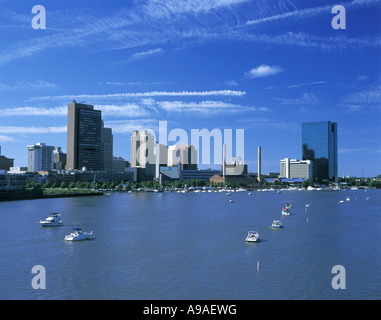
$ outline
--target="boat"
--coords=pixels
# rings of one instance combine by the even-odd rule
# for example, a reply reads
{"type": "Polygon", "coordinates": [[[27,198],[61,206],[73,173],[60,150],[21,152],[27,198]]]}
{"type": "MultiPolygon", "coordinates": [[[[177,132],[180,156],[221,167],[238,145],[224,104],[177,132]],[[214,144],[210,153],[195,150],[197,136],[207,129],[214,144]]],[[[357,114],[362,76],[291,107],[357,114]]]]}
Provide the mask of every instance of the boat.
{"type": "Polygon", "coordinates": [[[292,203],[286,203],[285,208],[287,209],[291,209],[292,207],[292,203]]]}
{"type": "Polygon", "coordinates": [[[247,236],[246,238],[246,242],[258,242],[259,240],[259,236],[258,232],[254,231],[249,231],[247,236]]]}
{"type": "Polygon", "coordinates": [[[63,225],[63,221],[61,220],[60,215],[59,213],[51,213],[49,217],[44,220],[40,220],[40,222],[41,226],[46,227],[61,226],[63,225]]]}
{"type": "Polygon", "coordinates": [[[346,200],[348,202],[351,200],[350,197],[347,197],[346,200]]]}
{"type": "Polygon", "coordinates": [[[231,203],[235,202],[233,200],[229,200],[230,204],[231,203]]]}
{"type": "Polygon", "coordinates": [[[90,238],[90,237],[93,233],[93,231],[89,232],[91,233],[83,232],[81,228],[74,228],[72,233],[69,233],[71,234],[65,236],[64,240],[69,241],[75,241],[86,240],[90,238]]]}
{"type": "Polygon", "coordinates": [[[290,214],[289,210],[287,208],[283,208],[282,211],[282,215],[284,215],[289,216],[290,214]]]}
{"type": "Polygon", "coordinates": [[[307,204],[304,206],[309,207],[311,206],[311,204],[307,204]]]}
{"type": "Polygon", "coordinates": [[[283,227],[281,221],[279,220],[274,220],[271,226],[271,228],[281,228],[283,227]]]}

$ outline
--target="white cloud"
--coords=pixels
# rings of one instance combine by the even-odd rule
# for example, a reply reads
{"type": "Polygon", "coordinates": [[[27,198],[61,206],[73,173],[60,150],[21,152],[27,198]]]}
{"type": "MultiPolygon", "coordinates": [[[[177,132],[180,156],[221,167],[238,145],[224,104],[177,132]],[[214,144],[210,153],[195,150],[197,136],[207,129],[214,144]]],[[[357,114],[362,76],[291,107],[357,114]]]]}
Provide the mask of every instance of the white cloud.
{"type": "Polygon", "coordinates": [[[7,126],[0,126],[0,133],[5,134],[36,134],[57,133],[65,133],[67,132],[67,128],[66,126],[58,127],[27,127],[7,126]]]}
{"type": "Polygon", "coordinates": [[[109,121],[105,121],[105,127],[112,128],[114,134],[115,133],[128,133],[128,134],[135,130],[149,129],[155,131],[157,131],[158,125],[159,124],[158,120],[154,119],[133,119],[135,120],[131,120],[109,121]]]}
{"type": "Polygon", "coordinates": [[[117,99],[129,98],[152,97],[164,97],[169,96],[173,97],[186,96],[243,96],[247,93],[245,91],[227,90],[217,90],[213,91],[180,91],[176,92],[160,91],[156,91],[136,93],[126,93],[104,94],[101,95],[97,94],[89,95],[91,94],[71,95],[52,96],[34,97],[28,100],[30,101],[56,100],[70,100],[74,99],[79,100],[106,99],[119,98],[117,99]]]}
{"type": "MultiPolygon", "coordinates": [[[[307,19],[311,17],[316,15],[330,13],[333,6],[332,4],[328,5],[320,6],[310,8],[302,9],[298,9],[268,16],[263,18],[259,18],[247,21],[245,25],[257,25],[270,22],[274,22],[279,20],[283,20],[291,18],[298,18],[298,19],[302,18],[307,19]]],[[[360,7],[366,5],[376,5],[381,2],[378,0],[355,0],[341,3],[339,3],[347,9],[351,8],[360,7]]]]}
{"type": "Polygon", "coordinates": [[[47,89],[56,88],[56,85],[40,79],[33,82],[25,81],[18,82],[14,84],[12,84],[0,83],[0,90],[9,90],[30,89],[47,89]]]}
{"type": "Polygon", "coordinates": [[[275,100],[279,102],[280,104],[285,105],[292,105],[311,104],[318,103],[319,101],[317,97],[312,93],[304,93],[298,98],[272,98],[275,100]]]}
{"type": "Polygon", "coordinates": [[[142,59],[147,57],[153,55],[161,53],[165,52],[164,51],[164,50],[160,48],[156,48],[158,49],[153,49],[146,51],[142,52],[138,52],[130,56],[131,57],[127,60],[130,61],[134,61],[142,59]]]}
{"type": "Polygon", "coordinates": [[[264,64],[250,70],[249,72],[245,73],[245,77],[249,79],[255,78],[259,78],[264,77],[275,75],[284,71],[281,67],[277,66],[270,66],[264,64]]]}
{"type": "Polygon", "coordinates": [[[0,114],[0,118],[2,116],[62,116],[67,115],[67,109],[66,105],[61,107],[46,108],[40,107],[25,107],[7,108],[3,110],[0,114]]]}
{"type": "Polygon", "coordinates": [[[225,113],[232,113],[254,111],[270,111],[270,109],[262,107],[259,108],[251,106],[246,106],[220,101],[211,101],[207,101],[195,102],[173,101],[161,101],[157,102],[158,106],[163,109],[169,112],[190,112],[196,114],[211,115],[225,113]]]}
{"type": "Polygon", "coordinates": [[[11,142],[16,141],[14,138],[10,136],[0,135],[0,142],[11,142]]]}
{"type": "Polygon", "coordinates": [[[298,88],[304,86],[312,85],[325,84],[328,82],[324,81],[316,81],[314,82],[298,83],[299,84],[290,85],[289,88],[298,88]]]}

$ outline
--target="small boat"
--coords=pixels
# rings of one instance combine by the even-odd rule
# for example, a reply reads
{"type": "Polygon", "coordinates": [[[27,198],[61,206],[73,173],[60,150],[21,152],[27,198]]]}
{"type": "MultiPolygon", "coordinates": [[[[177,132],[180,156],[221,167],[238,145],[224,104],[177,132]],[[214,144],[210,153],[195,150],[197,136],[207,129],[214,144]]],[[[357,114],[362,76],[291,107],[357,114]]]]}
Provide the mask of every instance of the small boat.
{"type": "Polygon", "coordinates": [[[274,220],[271,226],[271,228],[281,228],[283,227],[281,221],[279,220],[274,220]]]}
{"type": "Polygon", "coordinates": [[[42,227],[46,227],[61,226],[63,225],[63,222],[60,217],[60,214],[56,213],[51,213],[49,217],[44,220],[42,220],[38,223],[40,223],[42,227]]]}
{"type": "Polygon", "coordinates": [[[311,206],[311,204],[307,204],[304,206],[309,207],[311,206]]]}
{"type": "Polygon", "coordinates": [[[287,208],[283,208],[282,212],[282,216],[283,215],[289,216],[290,214],[289,210],[287,208]]]}
{"type": "Polygon", "coordinates": [[[247,236],[246,238],[246,242],[258,242],[259,240],[259,236],[258,232],[254,231],[249,231],[247,236]]]}
{"type": "Polygon", "coordinates": [[[346,200],[347,201],[349,202],[351,200],[350,197],[347,197],[346,200]]]}
{"type": "Polygon", "coordinates": [[[292,208],[292,203],[286,203],[285,208],[289,210],[290,209],[292,208]]]}
{"type": "Polygon", "coordinates": [[[65,236],[64,240],[69,241],[74,241],[87,240],[93,233],[93,231],[89,232],[91,233],[83,232],[81,228],[74,228],[72,233],[69,233],[71,234],[65,236]]]}
{"type": "Polygon", "coordinates": [[[233,203],[235,201],[233,200],[229,200],[230,203],[233,203]]]}

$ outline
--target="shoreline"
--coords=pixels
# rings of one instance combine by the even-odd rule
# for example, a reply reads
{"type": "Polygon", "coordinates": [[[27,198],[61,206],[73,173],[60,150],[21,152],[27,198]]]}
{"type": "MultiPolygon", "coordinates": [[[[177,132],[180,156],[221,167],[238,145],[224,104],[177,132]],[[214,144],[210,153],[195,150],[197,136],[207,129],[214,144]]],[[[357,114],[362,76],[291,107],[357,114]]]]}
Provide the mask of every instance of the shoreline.
{"type": "Polygon", "coordinates": [[[0,202],[10,201],[27,200],[44,199],[63,198],[74,197],[97,196],[102,196],[104,192],[98,191],[71,190],[64,189],[60,190],[54,189],[41,189],[37,190],[33,190],[13,191],[7,192],[9,193],[0,194],[0,202]]]}

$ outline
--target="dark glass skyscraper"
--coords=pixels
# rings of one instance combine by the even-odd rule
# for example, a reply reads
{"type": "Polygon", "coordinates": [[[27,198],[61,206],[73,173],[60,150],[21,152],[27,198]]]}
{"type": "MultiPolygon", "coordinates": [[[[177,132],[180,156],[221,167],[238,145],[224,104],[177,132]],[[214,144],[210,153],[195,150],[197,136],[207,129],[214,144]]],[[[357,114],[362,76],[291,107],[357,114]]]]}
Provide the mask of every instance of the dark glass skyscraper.
{"type": "Polygon", "coordinates": [[[94,110],[94,106],[73,102],[68,105],[67,139],[67,162],[66,169],[81,169],[85,166],[87,170],[97,171],[102,170],[102,158],[101,137],[102,123],[100,110],[94,110]]]}
{"type": "Polygon", "coordinates": [[[311,160],[313,163],[313,172],[314,180],[321,181],[324,179],[337,180],[338,172],[338,160],[337,137],[337,122],[323,121],[321,122],[314,122],[302,123],[302,160],[311,160]]]}

